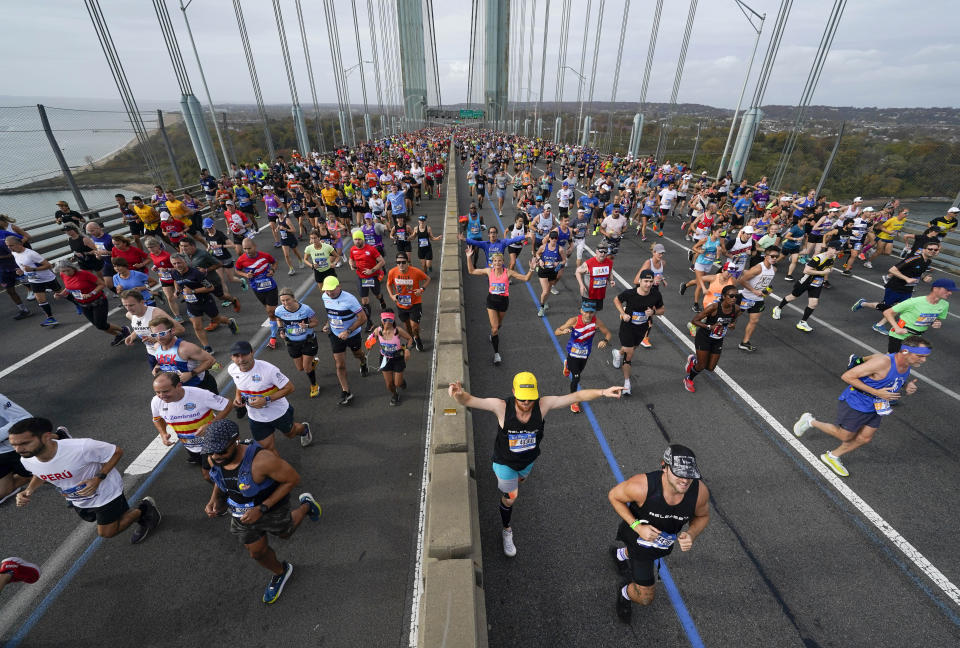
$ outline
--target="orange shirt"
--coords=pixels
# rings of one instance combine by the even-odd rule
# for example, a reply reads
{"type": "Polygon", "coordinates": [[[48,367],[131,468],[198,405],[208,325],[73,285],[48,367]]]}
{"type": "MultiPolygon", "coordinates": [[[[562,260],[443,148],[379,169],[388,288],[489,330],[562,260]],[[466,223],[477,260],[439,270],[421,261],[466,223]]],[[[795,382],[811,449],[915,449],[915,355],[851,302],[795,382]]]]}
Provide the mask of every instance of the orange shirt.
{"type": "Polygon", "coordinates": [[[387,286],[396,296],[396,303],[399,308],[408,309],[422,302],[422,294],[415,294],[415,290],[421,287],[422,283],[428,280],[428,276],[422,271],[414,267],[408,266],[407,271],[402,274],[399,267],[390,268],[387,278],[387,286]]]}

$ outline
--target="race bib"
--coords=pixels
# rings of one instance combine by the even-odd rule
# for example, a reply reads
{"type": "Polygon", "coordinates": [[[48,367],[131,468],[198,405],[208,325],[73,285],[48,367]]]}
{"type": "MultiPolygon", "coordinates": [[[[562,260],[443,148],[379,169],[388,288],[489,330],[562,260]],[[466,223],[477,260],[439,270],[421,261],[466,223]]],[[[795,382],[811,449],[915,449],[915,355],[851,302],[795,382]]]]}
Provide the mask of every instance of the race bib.
{"type": "Polygon", "coordinates": [[[928,327],[932,325],[939,315],[935,313],[922,313],[916,318],[915,325],[920,326],[924,326],[928,327]]]}
{"type": "Polygon", "coordinates": [[[515,433],[508,433],[508,443],[510,451],[516,453],[520,453],[528,451],[532,449],[536,446],[536,432],[519,432],[515,433]]]}
{"type": "Polygon", "coordinates": [[[494,282],[490,284],[490,294],[501,295],[506,293],[506,282],[494,282]]]}
{"type": "Polygon", "coordinates": [[[741,294],[741,299],[740,306],[741,310],[748,310],[754,306],[757,302],[757,300],[753,300],[741,294]]]}
{"type": "Polygon", "coordinates": [[[193,293],[187,293],[183,293],[184,298],[187,303],[197,303],[198,299],[197,295],[193,293]]]}
{"type": "Polygon", "coordinates": [[[292,325],[286,327],[287,334],[293,336],[298,336],[306,334],[306,329],[298,325],[292,325]]]}
{"type": "Polygon", "coordinates": [[[82,496],[78,494],[86,485],[84,482],[73,487],[61,490],[61,493],[69,499],[75,501],[75,502],[90,499],[91,496],[82,496]]]}
{"type": "Polygon", "coordinates": [[[332,327],[341,328],[343,327],[343,320],[340,318],[331,317],[330,319],[330,323],[332,327]]]}
{"type": "Polygon", "coordinates": [[[811,280],[810,287],[814,288],[822,286],[824,281],[823,277],[815,277],[811,280]]]}
{"type": "Polygon", "coordinates": [[[360,287],[371,288],[376,286],[376,278],[371,276],[372,277],[367,277],[361,278],[360,287]]]}
{"type": "Polygon", "coordinates": [[[195,434],[182,434],[178,433],[177,435],[183,445],[188,447],[198,447],[202,445],[202,437],[195,434]]]}
{"type": "Polygon", "coordinates": [[[726,333],[727,327],[722,324],[716,324],[711,329],[709,335],[712,339],[723,339],[726,333]]]}
{"type": "Polygon", "coordinates": [[[84,295],[82,291],[78,290],[70,290],[70,292],[73,298],[77,300],[82,300],[84,295]]]}
{"type": "Polygon", "coordinates": [[[593,281],[593,288],[598,289],[602,288],[606,288],[608,284],[607,285],[608,279],[605,277],[596,277],[593,281]]]}
{"type": "Polygon", "coordinates": [[[424,248],[422,247],[426,247],[430,245],[430,240],[427,238],[420,238],[419,241],[419,247],[424,248]]]}
{"type": "Polygon", "coordinates": [[[633,312],[631,315],[631,323],[635,325],[645,324],[648,320],[648,316],[645,310],[640,312],[633,312]]]}
{"type": "Polygon", "coordinates": [[[270,277],[258,277],[254,279],[253,286],[255,291],[260,292],[268,291],[276,287],[274,280],[270,277]]]}
{"type": "Polygon", "coordinates": [[[580,343],[575,343],[570,347],[569,355],[574,358],[578,358],[582,359],[588,357],[590,352],[590,346],[580,343]]]}
{"type": "Polygon", "coordinates": [[[228,499],[227,503],[230,514],[236,518],[241,518],[247,511],[252,510],[255,506],[253,502],[238,503],[232,500],[228,499]]]}
{"type": "Polygon", "coordinates": [[[286,230],[282,229],[279,230],[280,237],[281,239],[286,240],[288,236],[288,234],[286,230]]]}
{"type": "Polygon", "coordinates": [[[882,416],[888,415],[892,413],[892,408],[889,401],[884,399],[874,399],[874,405],[876,414],[882,416]]]}
{"type": "Polygon", "coordinates": [[[652,541],[647,541],[637,537],[637,543],[638,545],[650,548],[659,549],[668,549],[677,541],[677,534],[662,532],[652,541]]]}
{"type": "Polygon", "coordinates": [[[160,268],[158,271],[159,278],[163,281],[172,281],[172,275],[170,269],[160,268]]]}
{"type": "Polygon", "coordinates": [[[397,304],[401,306],[408,306],[412,305],[412,297],[409,295],[404,295],[400,294],[402,295],[397,295],[397,304]]]}

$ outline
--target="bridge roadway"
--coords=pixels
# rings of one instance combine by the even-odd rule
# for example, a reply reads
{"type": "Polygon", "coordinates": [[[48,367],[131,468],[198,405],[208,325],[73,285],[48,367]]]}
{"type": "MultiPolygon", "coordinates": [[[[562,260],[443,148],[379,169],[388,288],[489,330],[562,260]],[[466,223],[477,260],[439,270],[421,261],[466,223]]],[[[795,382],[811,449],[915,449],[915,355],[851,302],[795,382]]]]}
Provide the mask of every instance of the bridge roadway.
{"type": "MultiPolygon", "coordinates": [[[[406,372],[409,387],[399,408],[390,407],[381,376],[375,372],[361,380],[356,360],[347,360],[355,401],[346,409],[334,404],[340,394],[327,341],[321,335],[318,373],[320,396],[308,399],[306,377],[297,374],[285,349],[262,349],[258,356],[279,366],[298,386],[291,400],[299,418],[313,422],[314,444],[305,450],[295,441],[278,438],[278,449],[303,478],[297,491],[311,491],[323,505],[320,523],[305,522],[289,541],[270,539],[279,556],[295,564],[295,572],[278,603],[268,607],[259,601],[270,575],[255,563],[228,530],[229,519],[207,519],[203,510],[211,489],[178,446],[150,475],[126,476],[128,500],[136,490],[154,496],[164,516],[160,528],[139,547],[129,544],[129,532],[111,540],[95,541],[94,529],[65,508],[53,489],[41,489],[27,508],[17,509],[11,499],[0,507],[0,554],[21,556],[42,566],[46,574],[36,586],[12,585],[0,594],[0,643],[19,631],[22,647],[96,646],[106,642],[144,646],[316,646],[405,646],[408,638],[423,460],[423,422],[426,416],[437,297],[435,283],[424,296],[424,353],[414,352],[406,372]],[[36,623],[23,635],[27,620],[36,623]]],[[[0,319],[4,322],[0,355],[0,391],[32,412],[68,426],[75,436],[88,436],[116,443],[125,450],[121,471],[155,438],[149,408],[153,388],[141,347],[109,348],[109,337],[87,326],[70,304],[57,300],[54,311],[63,324],[53,330],[39,327],[40,316],[13,323],[13,304],[0,297],[0,319]],[[69,335],[76,336],[19,367],[22,360],[69,335]]],[[[260,330],[265,314],[253,295],[233,289],[241,299],[240,338],[250,339],[260,330]]],[[[324,321],[321,297],[307,268],[288,278],[283,260],[278,284],[295,286],[324,321]]],[[[209,336],[225,372],[233,337],[224,329],[209,336]]],[[[423,202],[430,223],[442,224],[442,200],[423,202]]],[[[357,293],[348,266],[338,271],[348,290],[357,293]]],[[[269,233],[257,237],[261,248],[273,254],[269,233]]],[[[110,321],[122,321],[117,311],[110,321]]]]}
{"type": "MultiPolygon", "coordinates": [[[[838,489],[832,473],[823,474],[816,456],[835,446],[832,438],[812,430],[795,446],[772,426],[778,422],[789,429],[803,410],[832,421],[848,354],[886,348],[886,340],[869,329],[876,312],[851,313],[849,306],[859,296],[879,298],[879,272],[855,268],[856,277],[832,276],[833,289],[825,291],[808,335],[794,328],[800,312],[787,307],[781,322],[770,319],[771,299],[753,340],[759,349],[754,355],[737,350],[743,324],[730,334],[719,366],[743,391],[706,372],[698,377],[694,395],[680,385],[687,349],[691,296],[678,296],[678,285],[691,277],[677,220],[670,220],[665,238],[667,287],[663,291],[666,313],[652,331],[652,349],[638,348],[633,361],[633,395],[617,401],[602,399],[591,404],[592,417],[560,410],[548,416],[543,451],[514,508],[513,525],[518,554],[510,560],[501,551],[497,485],[489,461],[496,425],[493,415],[476,413],[474,425],[486,603],[490,646],[628,646],[638,641],[668,646],[889,646],[892,637],[911,637],[930,646],[959,645],[960,606],[838,489]],[[605,497],[620,473],[627,476],[655,469],[668,439],[693,447],[712,495],[710,525],[686,554],[675,550],[666,563],[691,622],[684,625],[661,582],[650,608],[634,607],[631,627],[619,622],[613,606],[620,582],[608,554],[618,519],[605,497]]],[[[942,329],[928,333],[935,351],[919,372],[946,387],[948,394],[925,382],[884,422],[874,442],[848,456],[850,476],[841,483],[857,495],[950,581],[947,590],[960,583],[960,556],[955,549],[954,495],[960,486],[960,443],[956,437],[958,341],[957,320],[952,315],[942,329]]],[[[484,278],[464,275],[471,388],[476,395],[507,397],[513,374],[524,369],[536,372],[542,394],[565,394],[569,382],[561,374],[565,337],[557,342],[550,332],[577,311],[579,300],[572,268],[565,272],[545,318],[538,322],[533,294],[514,280],[510,306],[500,337],[503,366],[493,367],[484,302],[487,287],[484,278]]],[[[621,372],[611,366],[609,351],[593,351],[581,383],[586,388],[621,384],[621,372]]],[[[613,266],[630,283],[656,240],[643,244],[630,231],[613,266]]],[[[617,335],[613,298],[623,287],[610,291],[601,318],[617,335]]],[[[780,269],[772,287],[781,296],[791,287],[780,269]]],[[[486,224],[502,224],[491,207],[483,208],[486,224]]],[[[465,214],[470,198],[462,182],[460,212],[465,214]]],[[[540,295],[536,276],[528,284],[540,295]]]]}

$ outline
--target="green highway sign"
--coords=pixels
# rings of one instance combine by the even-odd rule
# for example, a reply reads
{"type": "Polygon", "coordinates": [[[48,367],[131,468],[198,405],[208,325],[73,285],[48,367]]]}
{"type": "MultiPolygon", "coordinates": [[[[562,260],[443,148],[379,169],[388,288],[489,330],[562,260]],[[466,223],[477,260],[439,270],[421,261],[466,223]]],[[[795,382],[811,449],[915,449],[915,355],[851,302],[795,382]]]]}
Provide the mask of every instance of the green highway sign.
{"type": "Polygon", "coordinates": [[[484,111],[480,110],[465,110],[461,109],[459,112],[460,119],[484,119],[484,111]]]}

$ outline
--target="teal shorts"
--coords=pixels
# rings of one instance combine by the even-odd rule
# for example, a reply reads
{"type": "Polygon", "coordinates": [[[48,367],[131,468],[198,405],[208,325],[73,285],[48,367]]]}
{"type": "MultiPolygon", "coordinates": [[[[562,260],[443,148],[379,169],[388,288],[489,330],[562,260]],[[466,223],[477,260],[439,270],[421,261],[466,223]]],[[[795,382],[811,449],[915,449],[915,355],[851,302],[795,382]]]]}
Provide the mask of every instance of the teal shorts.
{"type": "Polygon", "coordinates": [[[506,494],[511,493],[518,489],[519,483],[529,475],[533,467],[535,462],[532,462],[522,469],[518,471],[505,465],[493,462],[492,467],[498,479],[498,487],[501,492],[506,494]]]}

